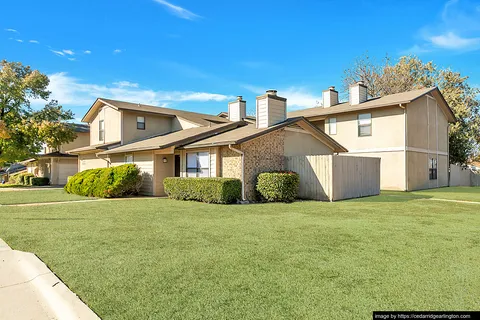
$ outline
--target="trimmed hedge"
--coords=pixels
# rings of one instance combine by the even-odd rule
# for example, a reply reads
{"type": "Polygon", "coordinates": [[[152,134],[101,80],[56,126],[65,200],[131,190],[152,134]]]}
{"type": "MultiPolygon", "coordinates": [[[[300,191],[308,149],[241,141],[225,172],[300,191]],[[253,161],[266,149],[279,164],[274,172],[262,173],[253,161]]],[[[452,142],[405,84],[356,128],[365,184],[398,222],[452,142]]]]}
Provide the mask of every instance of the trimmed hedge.
{"type": "Polygon", "coordinates": [[[31,173],[28,173],[25,172],[21,173],[13,175],[10,176],[10,182],[11,180],[14,184],[21,185],[29,185],[30,183],[30,178],[35,176],[31,173]]]}
{"type": "Polygon", "coordinates": [[[49,178],[47,177],[30,177],[30,184],[33,186],[45,186],[49,184],[49,178]]]}
{"type": "Polygon", "coordinates": [[[297,198],[299,186],[300,179],[298,174],[294,172],[266,172],[258,175],[256,188],[264,200],[271,202],[292,202],[297,198]]]}
{"type": "Polygon", "coordinates": [[[126,164],[124,165],[107,168],[92,169],[83,171],[76,174],[70,178],[64,188],[66,192],[86,196],[106,198],[120,197],[133,194],[138,194],[142,181],[140,171],[136,165],[132,164],[126,164]]]}
{"type": "Polygon", "coordinates": [[[226,178],[188,178],[168,177],[163,180],[165,191],[169,198],[177,200],[190,200],[211,203],[225,204],[234,203],[241,199],[242,186],[240,179],[226,178]]]}

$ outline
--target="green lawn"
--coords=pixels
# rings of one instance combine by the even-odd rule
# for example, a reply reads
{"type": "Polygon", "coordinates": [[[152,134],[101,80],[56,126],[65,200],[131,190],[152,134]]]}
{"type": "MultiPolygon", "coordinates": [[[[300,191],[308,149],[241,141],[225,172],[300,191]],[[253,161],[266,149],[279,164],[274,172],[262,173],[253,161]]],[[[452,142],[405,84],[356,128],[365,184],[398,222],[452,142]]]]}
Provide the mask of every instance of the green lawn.
{"type": "MultiPolygon", "coordinates": [[[[308,202],[225,206],[157,199],[93,202],[34,207],[0,207],[0,236],[15,249],[36,252],[62,280],[104,319],[371,319],[372,310],[479,310],[480,299],[480,205],[423,200],[428,196],[408,193],[387,193],[381,196],[334,203],[308,202]]],[[[470,189],[472,198],[480,201],[479,189],[470,189]]]]}
{"type": "Polygon", "coordinates": [[[45,189],[43,190],[30,190],[12,191],[8,191],[0,192],[0,205],[20,204],[53,202],[72,201],[95,199],[66,193],[63,189],[45,189]]]}

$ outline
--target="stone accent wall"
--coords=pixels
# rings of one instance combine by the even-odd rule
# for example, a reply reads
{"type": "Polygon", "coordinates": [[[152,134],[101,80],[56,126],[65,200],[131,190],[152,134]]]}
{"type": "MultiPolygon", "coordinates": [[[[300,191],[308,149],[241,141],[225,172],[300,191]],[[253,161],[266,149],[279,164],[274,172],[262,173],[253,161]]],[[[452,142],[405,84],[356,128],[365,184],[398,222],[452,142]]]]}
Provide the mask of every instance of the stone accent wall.
{"type": "Polygon", "coordinates": [[[219,176],[227,178],[236,178],[241,179],[241,155],[231,150],[226,146],[221,148],[221,165],[220,171],[221,171],[219,176]]]}
{"type": "MultiPolygon", "coordinates": [[[[275,170],[283,170],[284,166],[284,151],[285,131],[281,129],[234,147],[243,151],[245,156],[245,192],[247,200],[256,200],[256,191],[255,193],[256,180],[259,173],[275,170]]],[[[241,155],[231,150],[227,147],[221,147],[221,176],[225,177],[241,179],[241,155]]]]}
{"type": "Polygon", "coordinates": [[[284,149],[285,133],[284,129],[281,129],[247,142],[241,145],[241,149],[245,154],[245,188],[246,198],[249,200],[256,200],[256,193],[255,188],[258,174],[268,171],[284,169],[284,149]]]}

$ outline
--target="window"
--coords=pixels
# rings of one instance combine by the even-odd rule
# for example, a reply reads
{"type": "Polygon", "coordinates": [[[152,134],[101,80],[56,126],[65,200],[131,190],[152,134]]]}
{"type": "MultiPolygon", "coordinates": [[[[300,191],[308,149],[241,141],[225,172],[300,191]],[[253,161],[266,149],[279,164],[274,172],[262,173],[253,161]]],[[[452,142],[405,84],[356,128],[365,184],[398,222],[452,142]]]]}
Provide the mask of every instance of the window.
{"type": "Polygon", "coordinates": [[[336,135],[337,133],[337,127],[336,118],[330,118],[329,121],[329,134],[332,135],[336,135]]]}
{"type": "Polygon", "coordinates": [[[369,113],[367,114],[360,114],[358,117],[358,135],[359,137],[364,136],[371,136],[372,134],[372,125],[371,114],[369,113]]]}
{"type": "Polygon", "coordinates": [[[100,120],[99,123],[99,141],[104,141],[104,120],[100,120]]]}
{"type": "Polygon", "coordinates": [[[124,163],[127,164],[132,164],[133,162],[133,154],[126,154],[124,157],[124,163]]]}
{"type": "Polygon", "coordinates": [[[145,130],[145,117],[142,117],[138,116],[137,119],[137,129],[140,130],[145,130]]]}
{"type": "Polygon", "coordinates": [[[429,168],[429,179],[432,180],[436,180],[437,178],[437,159],[433,158],[430,159],[429,168]]]}
{"type": "Polygon", "coordinates": [[[187,153],[187,177],[209,177],[209,152],[198,152],[196,153],[187,153]]]}

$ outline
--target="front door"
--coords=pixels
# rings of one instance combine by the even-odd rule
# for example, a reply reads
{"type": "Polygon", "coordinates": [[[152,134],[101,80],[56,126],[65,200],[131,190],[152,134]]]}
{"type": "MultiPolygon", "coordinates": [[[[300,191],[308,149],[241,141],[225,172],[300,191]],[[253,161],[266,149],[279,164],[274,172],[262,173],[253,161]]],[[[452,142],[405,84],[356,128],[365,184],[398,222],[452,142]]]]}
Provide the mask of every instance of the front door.
{"type": "Polygon", "coordinates": [[[180,177],[180,155],[175,155],[175,177],[180,177]]]}

